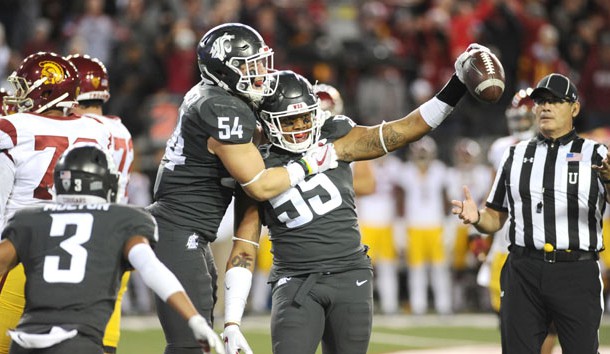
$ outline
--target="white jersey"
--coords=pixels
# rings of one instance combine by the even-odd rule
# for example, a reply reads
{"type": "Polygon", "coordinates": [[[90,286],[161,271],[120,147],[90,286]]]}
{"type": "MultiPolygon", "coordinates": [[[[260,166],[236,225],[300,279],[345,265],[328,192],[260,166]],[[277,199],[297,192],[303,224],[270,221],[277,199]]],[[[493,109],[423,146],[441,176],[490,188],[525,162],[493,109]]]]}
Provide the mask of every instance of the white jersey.
{"type": "Polygon", "coordinates": [[[410,162],[405,163],[398,174],[399,178],[395,179],[395,183],[402,187],[405,192],[405,198],[404,202],[405,210],[405,220],[408,227],[424,228],[437,227],[443,226],[444,221],[446,214],[445,210],[446,202],[445,194],[447,173],[447,169],[444,163],[438,160],[434,160],[430,164],[426,172],[422,173],[414,163],[410,162]]]}
{"type": "Polygon", "coordinates": [[[109,130],[112,135],[112,141],[113,149],[112,153],[116,166],[120,173],[118,196],[118,202],[121,203],[127,204],[128,200],[127,189],[127,184],[129,183],[131,167],[134,159],[134,153],[132,137],[128,130],[122,122],[120,117],[114,116],[107,116],[90,113],[84,115],[101,121],[109,130]]]}
{"type": "Polygon", "coordinates": [[[50,117],[36,114],[24,113],[19,113],[0,118],[0,149],[5,155],[0,161],[3,171],[0,175],[0,196],[4,199],[0,200],[2,224],[17,210],[22,208],[40,204],[52,199],[52,189],[54,184],[53,169],[60,156],[68,147],[77,142],[94,142],[106,148],[110,147],[111,133],[100,122],[90,118],[73,115],[66,117],[50,117]]]}
{"type": "MultiPolygon", "coordinates": [[[[487,156],[489,161],[493,167],[495,171],[500,169],[499,165],[502,159],[504,152],[511,146],[516,144],[521,140],[514,136],[506,136],[497,139],[491,145],[487,156]]],[[[489,187],[492,186],[490,182],[489,187]]]]}
{"type": "Polygon", "coordinates": [[[396,211],[395,194],[393,189],[394,185],[394,181],[400,178],[399,172],[402,164],[398,158],[390,155],[385,156],[377,159],[371,160],[371,162],[376,183],[376,188],[373,194],[356,197],[358,216],[360,223],[364,225],[385,227],[393,224],[396,216],[396,211]]]}
{"type": "Polygon", "coordinates": [[[476,164],[465,167],[450,167],[446,178],[447,182],[447,186],[448,196],[450,200],[463,200],[463,188],[464,185],[468,186],[473,199],[478,205],[482,205],[488,195],[493,179],[493,174],[490,168],[482,164],[476,164]]]}

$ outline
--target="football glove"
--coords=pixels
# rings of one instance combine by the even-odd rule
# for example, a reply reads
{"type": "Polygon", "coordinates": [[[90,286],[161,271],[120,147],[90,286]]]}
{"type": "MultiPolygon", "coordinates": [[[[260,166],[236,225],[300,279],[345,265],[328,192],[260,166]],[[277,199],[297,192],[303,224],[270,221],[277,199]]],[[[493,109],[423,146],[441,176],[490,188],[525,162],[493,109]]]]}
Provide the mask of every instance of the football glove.
{"type": "Polygon", "coordinates": [[[240,349],[245,354],[253,354],[253,352],[245,338],[241,332],[239,325],[230,325],[225,327],[224,331],[221,335],[224,341],[226,352],[228,354],[238,354],[240,349]]]}
{"type": "Polygon", "coordinates": [[[320,173],[338,167],[337,154],[334,147],[334,144],[330,143],[326,143],[326,138],[317,143],[317,146],[308,150],[298,162],[302,165],[306,172],[306,175],[310,175],[320,173]]]}
{"type": "Polygon", "coordinates": [[[471,43],[467,48],[456,60],[454,64],[456,74],[460,81],[464,84],[464,74],[463,67],[466,60],[470,55],[471,52],[479,50],[481,51],[485,51],[493,55],[490,50],[490,49],[485,46],[481,45],[477,43],[471,43]]]}
{"type": "Polygon", "coordinates": [[[201,315],[197,314],[188,320],[188,324],[192,331],[196,340],[200,343],[203,348],[211,347],[215,349],[216,353],[221,354],[225,354],[224,348],[222,342],[218,336],[208,324],[207,322],[201,315]]]}

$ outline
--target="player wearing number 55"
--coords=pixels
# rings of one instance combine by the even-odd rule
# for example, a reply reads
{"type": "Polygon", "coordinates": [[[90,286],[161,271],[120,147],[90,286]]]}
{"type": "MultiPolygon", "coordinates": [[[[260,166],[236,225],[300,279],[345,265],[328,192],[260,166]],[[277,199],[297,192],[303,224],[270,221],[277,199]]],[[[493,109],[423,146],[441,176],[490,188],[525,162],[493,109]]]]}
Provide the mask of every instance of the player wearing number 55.
{"type": "Polygon", "coordinates": [[[187,322],[193,335],[205,349],[212,345],[219,354],[224,352],[220,339],[194,307],[177,278],[155,257],[151,247],[158,239],[157,227],[153,217],[142,209],[116,204],[119,175],[109,152],[95,143],[79,143],[70,148],[61,156],[54,169],[54,179],[56,191],[56,202],[37,207],[21,209],[12,216],[3,231],[0,243],[0,275],[4,275],[19,263],[23,264],[27,280],[25,289],[26,301],[24,313],[16,329],[8,331],[13,341],[10,348],[10,354],[35,353],[103,353],[102,339],[106,325],[112,313],[123,273],[132,268],[139,271],[146,284],[187,322]]]}

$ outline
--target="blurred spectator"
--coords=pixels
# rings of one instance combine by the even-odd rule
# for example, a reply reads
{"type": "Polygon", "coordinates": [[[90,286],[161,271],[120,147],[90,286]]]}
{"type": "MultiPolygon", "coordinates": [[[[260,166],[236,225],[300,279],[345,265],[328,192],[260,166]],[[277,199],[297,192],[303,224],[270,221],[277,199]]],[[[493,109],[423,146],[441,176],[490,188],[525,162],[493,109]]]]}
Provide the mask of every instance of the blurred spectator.
{"type": "Polygon", "coordinates": [[[553,72],[567,75],[569,70],[565,61],[560,57],[560,53],[558,49],[559,34],[556,28],[550,24],[546,24],[539,28],[537,35],[537,41],[533,43],[531,47],[523,55],[519,67],[518,80],[519,78],[519,87],[530,87],[536,83],[545,76],[553,72]]]}
{"type": "Polygon", "coordinates": [[[58,53],[58,47],[51,37],[52,25],[51,21],[45,18],[39,18],[35,20],[34,29],[32,37],[23,45],[21,52],[24,57],[42,51],[54,52],[58,53]]]}
{"type": "Polygon", "coordinates": [[[610,125],[610,106],[607,101],[610,96],[610,30],[600,35],[598,44],[589,57],[582,73],[579,87],[584,113],[584,130],[589,130],[600,127],[610,125]]]}
{"type": "Polygon", "coordinates": [[[375,125],[380,123],[384,118],[391,117],[395,119],[401,118],[407,110],[407,104],[406,100],[407,94],[406,89],[407,85],[397,68],[391,65],[379,65],[371,68],[369,72],[360,77],[357,90],[357,103],[359,112],[357,117],[361,117],[359,123],[365,125],[375,125]]]}
{"type": "Polygon", "coordinates": [[[67,26],[65,33],[69,38],[75,35],[82,37],[86,47],[80,54],[87,54],[100,60],[105,63],[110,62],[114,33],[114,26],[113,19],[108,15],[104,13],[105,0],[85,0],[83,14],[77,18],[74,22],[67,26]]]}
{"type": "Polygon", "coordinates": [[[175,23],[172,29],[171,38],[172,42],[169,46],[164,65],[165,67],[165,75],[167,79],[166,88],[170,93],[184,95],[199,79],[199,71],[196,64],[197,60],[196,45],[198,39],[186,20],[180,20],[175,23]]]}

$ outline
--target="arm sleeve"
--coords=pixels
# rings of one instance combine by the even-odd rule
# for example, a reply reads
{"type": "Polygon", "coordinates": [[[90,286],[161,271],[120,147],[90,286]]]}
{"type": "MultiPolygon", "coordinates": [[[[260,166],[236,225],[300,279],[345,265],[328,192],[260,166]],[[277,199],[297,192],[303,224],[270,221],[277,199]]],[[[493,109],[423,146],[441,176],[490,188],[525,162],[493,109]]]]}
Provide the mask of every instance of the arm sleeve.
{"type": "Polygon", "coordinates": [[[173,294],[177,292],[184,291],[184,289],[176,277],[155,255],[152,249],[147,244],[141,243],[132,247],[128,255],[129,261],[134,268],[139,271],[142,278],[146,285],[150,288],[165,302],[173,294]]]}

